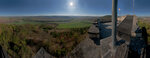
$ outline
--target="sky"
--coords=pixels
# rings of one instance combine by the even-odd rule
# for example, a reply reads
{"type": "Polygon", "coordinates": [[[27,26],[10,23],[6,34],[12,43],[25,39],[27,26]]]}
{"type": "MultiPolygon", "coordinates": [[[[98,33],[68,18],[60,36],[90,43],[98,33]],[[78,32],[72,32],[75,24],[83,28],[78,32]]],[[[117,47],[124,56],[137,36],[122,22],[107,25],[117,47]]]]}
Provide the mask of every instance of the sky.
{"type": "MultiPolygon", "coordinates": [[[[97,16],[110,15],[112,10],[112,0],[0,0],[0,16],[37,16],[41,15],[45,16],[50,15],[82,15],[97,16]]],[[[142,16],[150,16],[150,0],[134,0],[134,3],[133,3],[133,0],[118,0],[118,9],[120,8],[120,11],[118,10],[118,15],[137,14],[135,15],[142,16]],[[133,5],[134,4],[134,8],[133,10],[133,5]]]]}

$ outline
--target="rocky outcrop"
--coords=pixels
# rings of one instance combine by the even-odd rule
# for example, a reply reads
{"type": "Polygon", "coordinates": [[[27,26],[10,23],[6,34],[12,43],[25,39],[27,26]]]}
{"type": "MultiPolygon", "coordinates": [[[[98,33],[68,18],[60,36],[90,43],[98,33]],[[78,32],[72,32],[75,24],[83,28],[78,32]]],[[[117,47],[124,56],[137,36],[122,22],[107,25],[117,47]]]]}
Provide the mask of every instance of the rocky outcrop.
{"type": "MultiPolygon", "coordinates": [[[[96,45],[96,44],[92,39],[88,38],[87,38],[79,44],[70,54],[69,52],[69,56],[68,54],[65,58],[100,58],[100,45],[96,45]]],[[[99,43],[101,42],[96,42],[99,43]]]]}
{"type": "Polygon", "coordinates": [[[5,50],[0,46],[0,58],[9,58],[9,57],[5,50]]]}
{"type": "Polygon", "coordinates": [[[40,47],[40,49],[37,53],[33,58],[56,58],[52,56],[42,47],[41,49],[40,47]]]}

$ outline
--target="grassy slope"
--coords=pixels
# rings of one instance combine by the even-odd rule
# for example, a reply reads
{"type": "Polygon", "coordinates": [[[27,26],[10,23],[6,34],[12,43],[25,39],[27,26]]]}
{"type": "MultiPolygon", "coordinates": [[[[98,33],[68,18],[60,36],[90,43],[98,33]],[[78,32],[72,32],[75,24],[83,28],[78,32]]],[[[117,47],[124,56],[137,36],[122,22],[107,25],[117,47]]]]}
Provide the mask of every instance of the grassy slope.
{"type": "Polygon", "coordinates": [[[76,22],[64,23],[58,25],[57,28],[81,28],[88,27],[92,24],[89,22],[83,21],[81,22],[76,22]]]}

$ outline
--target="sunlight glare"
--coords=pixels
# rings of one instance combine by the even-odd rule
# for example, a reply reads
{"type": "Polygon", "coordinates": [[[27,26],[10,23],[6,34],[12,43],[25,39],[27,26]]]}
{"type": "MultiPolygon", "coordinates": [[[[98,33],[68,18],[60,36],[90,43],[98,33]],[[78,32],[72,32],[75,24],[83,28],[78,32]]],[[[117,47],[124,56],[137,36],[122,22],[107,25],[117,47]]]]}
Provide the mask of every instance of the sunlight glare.
{"type": "Polygon", "coordinates": [[[68,5],[73,6],[74,5],[73,2],[69,2],[71,3],[68,5]]]}

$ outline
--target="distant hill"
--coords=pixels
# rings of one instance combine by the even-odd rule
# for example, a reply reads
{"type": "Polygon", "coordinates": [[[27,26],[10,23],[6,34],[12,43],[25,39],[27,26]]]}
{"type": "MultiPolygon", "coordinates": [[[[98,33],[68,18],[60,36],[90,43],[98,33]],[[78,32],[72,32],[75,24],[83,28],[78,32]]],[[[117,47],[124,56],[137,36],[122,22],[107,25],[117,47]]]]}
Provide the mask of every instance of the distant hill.
{"type": "Polygon", "coordinates": [[[20,16],[16,17],[0,17],[0,22],[7,23],[11,22],[9,21],[14,22],[21,22],[19,21],[23,22],[21,21],[30,22],[65,22],[78,21],[92,21],[98,18],[99,17],[91,16],[20,16]],[[6,21],[6,19],[7,19],[7,20],[6,21]]]}
{"type": "Polygon", "coordinates": [[[113,17],[110,15],[105,15],[107,16],[103,16],[97,19],[101,19],[99,20],[103,23],[107,22],[111,22],[113,20],[111,18],[113,17]]]}

